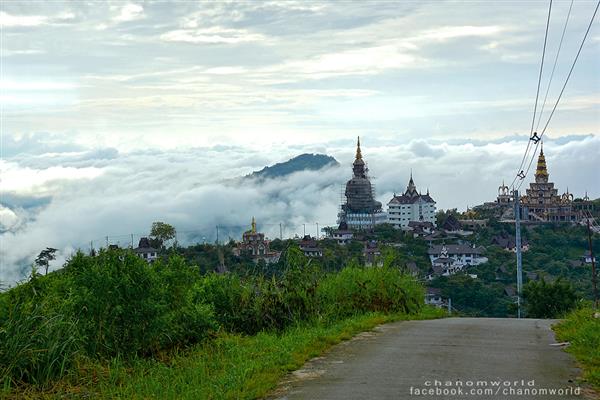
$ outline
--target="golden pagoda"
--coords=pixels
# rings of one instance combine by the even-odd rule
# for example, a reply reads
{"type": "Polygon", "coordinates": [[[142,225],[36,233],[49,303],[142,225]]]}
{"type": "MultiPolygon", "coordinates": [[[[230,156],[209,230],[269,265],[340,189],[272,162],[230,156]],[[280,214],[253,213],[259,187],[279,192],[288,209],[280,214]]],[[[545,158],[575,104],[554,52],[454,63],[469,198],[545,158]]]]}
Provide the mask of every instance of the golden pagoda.
{"type": "Polygon", "coordinates": [[[521,204],[526,210],[526,215],[529,220],[554,222],[563,221],[574,221],[576,216],[572,209],[571,201],[568,202],[569,196],[562,196],[558,195],[558,190],[554,187],[554,183],[549,181],[549,175],[542,144],[541,150],[538,158],[535,176],[535,182],[531,182],[529,187],[526,191],[526,195],[521,198],[521,204]]]}

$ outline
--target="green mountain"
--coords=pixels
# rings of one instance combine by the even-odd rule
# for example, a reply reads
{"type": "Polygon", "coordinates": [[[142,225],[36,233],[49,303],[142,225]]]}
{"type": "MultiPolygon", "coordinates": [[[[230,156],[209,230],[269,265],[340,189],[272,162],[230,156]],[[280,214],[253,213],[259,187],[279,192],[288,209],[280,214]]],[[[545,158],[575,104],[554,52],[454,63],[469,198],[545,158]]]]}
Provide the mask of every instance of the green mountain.
{"type": "Polygon", "coordinates": [[[277,178],[286,176],[296,172],[307,170],[318,170],[327,167],[339,165],[338,161],[334,158],[330,156],[322,154],[302,154],[287,161],[269,166],[265,167],[259,171],[255,171],[245,177],[247,178],[262,179],[277,178]]]}

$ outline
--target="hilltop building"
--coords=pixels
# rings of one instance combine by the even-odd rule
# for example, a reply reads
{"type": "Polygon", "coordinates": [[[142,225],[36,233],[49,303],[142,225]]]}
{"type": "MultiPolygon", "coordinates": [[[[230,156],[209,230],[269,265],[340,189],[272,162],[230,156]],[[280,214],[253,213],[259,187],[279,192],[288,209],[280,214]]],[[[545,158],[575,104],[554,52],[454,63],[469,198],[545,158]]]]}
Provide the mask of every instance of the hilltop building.
{"type": "Polygon", "coordinates": [[[477,247],[473,245],[463,244],[444,244],[440,245],[434,245],[429,248],[428,254],[433,266],[440,264],[446,259],[451,259],[455,265],[457,263],[467,266],[475,266],[487,262],[488,258],[483,255],[485,249],[482,247],[477,247]]]}
{"type": "Polygon", "coordinates": [[[547,221],[551,222],[570,221],[576,221],[577,217],[572,207],[573,197],[568,191],[562,196],[558,195],[558,190],[554,187],[554,183],[549,181],[549,175],[543,150],[543,144],[538,158],[534,182],[530,183],[530,187],[526,191],[526,195],[522,196],[520,202],[523,209],[523,218],[535,221],[547,221]]]}
{"type": "Polygon", "coordinates": [[[235,256],[239,256],[245,253],[251,256],[255,263],[263,259],[267,264],[277,262],[279,259],[281,254],[282,253],[270,250],[270,241],[266,239],[264,233],[257,232],[255,219],[253,216],[251,224],[251,229],[243,233],[242,240],[234,251],[235,256]]]}
{"type": "Polygon", "coordinates": [[[305,235],[299,242],[299,247],[306,257],[312,258],[319,257],[323,257],[323,252],[319,245],[318,239],[313,238],[309,235],[305,235]]]}
{"type": "Polygon", "coordinates": [[[139,241],[137,248],[133,249],[133,252],[139,257],[143,259],[149,263],[153,263],[158,257],[158,250],[152,247],[148,238],[143,236],[139,241]]]}
{"type": "Polygon", "coordinates": [[[428,222],[435,225],[435,217],[436,203],[431,197],[428,190],[424,196],[416,190],[411,171],[410,179],[404,194],[397,196],[394,194],[393,198],[388,203],[388,222],[397,228],[404,228],[408,227],[411,221],[418,222],[428,222]]]}
{"type": "Polygon", "coordinates": [[[503,180],[501,187],[500,185],[498,189],[498,194],[497,198],[496,203],[500,205],[504,205],[508,206],[513,204],[513,197],[512,193],[507,185],[506,186],[503,180]]]}
{"type": "Polygon", "coordinates": [[[368,170],[362,157],[360,145],[360,138],[358,138],[355,160],[353,163],[353,177],[346,184],[345,194],[346,202],[341,206],[341,210],[338,216],[338,224],[345,224],[349,229],[360,230],[365,230],[372,229],[376,224],[385,223],[387,220],[387,216],[382,210],[382,204],[374,199],[374,189],[367,174],[368,170]]]}

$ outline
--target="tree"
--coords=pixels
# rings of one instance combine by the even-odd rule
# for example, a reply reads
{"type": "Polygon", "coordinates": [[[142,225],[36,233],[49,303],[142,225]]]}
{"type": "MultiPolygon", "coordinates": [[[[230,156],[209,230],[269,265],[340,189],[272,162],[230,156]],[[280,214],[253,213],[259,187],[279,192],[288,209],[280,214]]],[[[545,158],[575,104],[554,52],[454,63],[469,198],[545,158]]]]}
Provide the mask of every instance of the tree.
{"type": "Polygon", "coordinates": [[[150,236],[155,239],[159,242],[161,246],[165,244],[169,241],[175,239],[176,235],[176,230],[173,226],[163,222],[157,221],[152,223],[151,231],[150,236]]]}
{"type": "Polygon", "coordinates": [[[448,217],[451,215],[458,219],[460,215],[456,208],[452,209],[449,209],[445,211],[441,209],[437,211],[435,216],[436,220],[436,225],[439,227],[443,225],[448,217]]]}
{"type": "Polygon", "coordinates": [[[525,301],[525,308],[528,317],[537,318],[556,318],[561,316],[571,310],[576,306],[577,298],[575,291],[570,283],[563,281],[559,278],[553,283],[548,283],[544,280],[528,282],[524,287],[523,293],[525,301]]]}
{"type": "Polygon", "coordinates": [[[35,264],[39,267],[44,267],[45,269],[45,275],[47,275],[49,266],[49,262],[56,259],[55,252],[56,254],[57,249],[48,247],[44,250],[42,250],[35,260],[35,264]]]}

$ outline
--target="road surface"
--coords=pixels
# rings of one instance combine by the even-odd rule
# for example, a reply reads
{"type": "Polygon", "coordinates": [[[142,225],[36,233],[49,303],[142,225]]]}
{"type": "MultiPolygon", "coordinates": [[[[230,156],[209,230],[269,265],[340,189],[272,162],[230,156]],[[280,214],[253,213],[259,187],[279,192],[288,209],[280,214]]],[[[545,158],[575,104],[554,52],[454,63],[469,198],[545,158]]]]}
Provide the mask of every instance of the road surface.
{"type": "Polygon", "coordinates": [[[356,399],[409,399],[416,398],[443,399],[583,399],[592,396],[588,390],[579,388],[576,379],[580,373],[571,357],[557,344],[550,328],[554,320],[520,319],[449,318],[423,321],[406,321],[383,325],[370,332],[363,333],[351,340],[338,345],[322,357],[311,360],[300,370],[293,372],[272,395],[271,399],[343,400],[356,399]]]}

